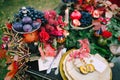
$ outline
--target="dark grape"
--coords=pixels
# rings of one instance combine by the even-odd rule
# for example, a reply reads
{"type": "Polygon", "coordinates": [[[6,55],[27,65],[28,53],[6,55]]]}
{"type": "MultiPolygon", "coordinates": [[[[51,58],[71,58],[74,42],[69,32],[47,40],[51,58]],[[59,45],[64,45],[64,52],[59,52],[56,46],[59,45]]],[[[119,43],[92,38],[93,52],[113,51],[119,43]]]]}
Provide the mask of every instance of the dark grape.
{"type": "Polygon", "coordinates": [[[92,24],[92,18],[91,14],[87,13],[89,12],[81,11],[82,16],[80,20],[82,28],[83,27],[84,27],[88,26],[92,24]]]}
{"type": "Polygon", "coordinates": [[[32,31],[32,26],[30,24],[26,24],[23,26],[23,30],[26,32],[28,32],[32,31]]]}

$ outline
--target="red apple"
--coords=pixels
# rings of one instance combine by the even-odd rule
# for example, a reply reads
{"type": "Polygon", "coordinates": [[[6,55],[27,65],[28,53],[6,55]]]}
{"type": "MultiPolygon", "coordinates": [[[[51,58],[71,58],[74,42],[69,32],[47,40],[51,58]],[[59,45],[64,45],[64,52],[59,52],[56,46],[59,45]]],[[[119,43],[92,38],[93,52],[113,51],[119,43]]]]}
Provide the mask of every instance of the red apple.
{"type": "Polygon", "coordinates": [[[100,16],[99,10],[94,10],[92,16],[95,18],[99,18],[100,16]]]}
{"type": "Polygon", "coordinates": [[[73,19],[78,19],[78,21],[81,17],[81,13],[77,10],[75,10],[71,13],[70,17],[73,21],[73,19]]]}
{"type": "Polygon", "coordinates": [[[72,22],[72,24],[76,27],[80,26],[81,24],[79,20],[77,19],[73,19],[72,22]]]}

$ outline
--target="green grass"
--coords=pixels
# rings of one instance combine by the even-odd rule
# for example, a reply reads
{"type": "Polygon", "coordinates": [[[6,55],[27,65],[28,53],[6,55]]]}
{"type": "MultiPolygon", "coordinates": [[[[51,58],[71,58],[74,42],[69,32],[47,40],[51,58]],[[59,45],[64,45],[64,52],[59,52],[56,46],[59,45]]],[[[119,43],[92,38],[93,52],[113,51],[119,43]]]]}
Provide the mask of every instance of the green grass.
{"type": "Polygon", "coordinates": [[[54,9],[56,6],[57,8],[57,6],[60,2],[60,0],[0,0],[0,23],[3,24],[7,21],[8,17],[11,19],[13,16],[19,9],[20,8],[24,6],[30,6],[35,8],[35,9],[43,11],[46,10],[54,9]]]}

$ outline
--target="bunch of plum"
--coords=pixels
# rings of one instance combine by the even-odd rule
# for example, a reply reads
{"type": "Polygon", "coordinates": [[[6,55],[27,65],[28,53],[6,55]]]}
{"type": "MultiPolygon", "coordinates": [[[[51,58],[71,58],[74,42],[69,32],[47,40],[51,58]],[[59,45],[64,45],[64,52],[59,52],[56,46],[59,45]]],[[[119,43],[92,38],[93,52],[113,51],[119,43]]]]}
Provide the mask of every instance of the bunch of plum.
{"type": "Polygon", "coordinates": [[[40,28],[40,26],[41,24],[45,24],[46,23],[46,19],[44,17],[44,13],[40,11],[38,11],[31,7],[22,7],[17,14],[14,15],[13,28],[15,31],[20,32],[30,32],[39,28],[40,28]]]}

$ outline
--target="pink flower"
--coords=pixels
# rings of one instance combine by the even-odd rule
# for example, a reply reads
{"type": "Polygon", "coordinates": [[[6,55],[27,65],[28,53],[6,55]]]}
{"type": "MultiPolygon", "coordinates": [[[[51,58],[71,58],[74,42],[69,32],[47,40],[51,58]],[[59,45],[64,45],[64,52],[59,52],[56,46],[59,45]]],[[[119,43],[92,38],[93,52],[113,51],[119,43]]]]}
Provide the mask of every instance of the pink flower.
{"type": "Polygon", "coordinates": [[[4,42],[7,42],[11,39],[7,36],[3,36],[2,39],[4,42]]]}
{"type": "Polygon", "coordinates": [[[80,58],[81,59],[89,56],[90,52],[89,43],[88,39],[83,39],[85,40],[79,40],[80,44],[81,44],[81,48],[73,51],[70,55],[71,58],[80,58]]]}
{"type": "Polygon", "coordinates": [[[38,50],[39,50],[41,57],[44,60],[45,59],[45,56],[51,56],[54,57],[56,55],[55,48],[53,48],[50,44],[44,43],[43,45],[44,45],[43,49],[42,49],[42,46],[39,47],[38,50]],[[44,50],[43,50],[44,49],[44,50]]]}

